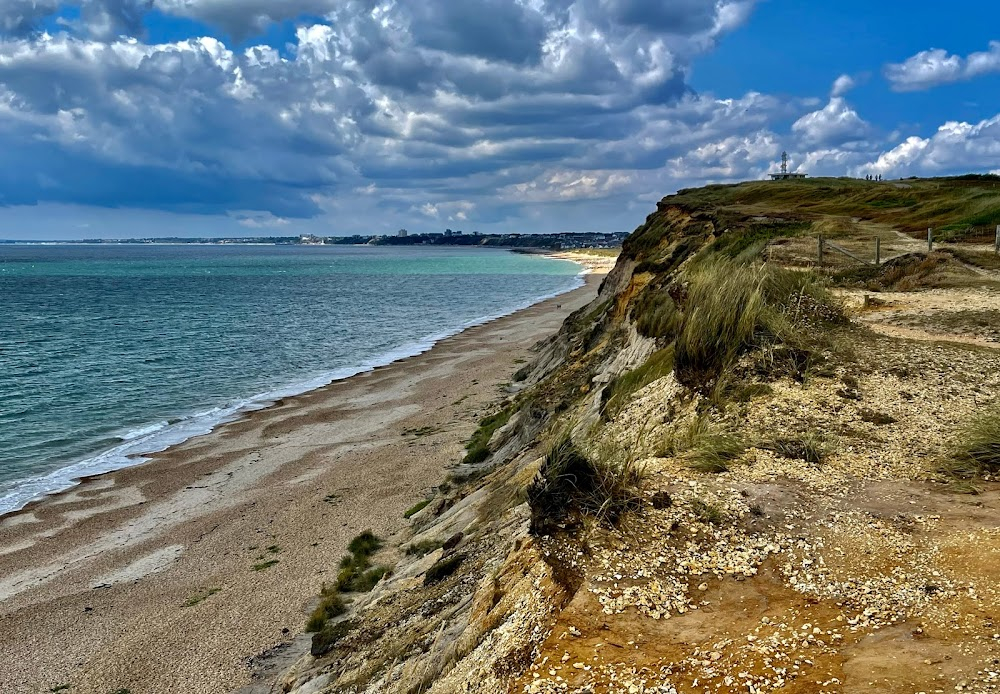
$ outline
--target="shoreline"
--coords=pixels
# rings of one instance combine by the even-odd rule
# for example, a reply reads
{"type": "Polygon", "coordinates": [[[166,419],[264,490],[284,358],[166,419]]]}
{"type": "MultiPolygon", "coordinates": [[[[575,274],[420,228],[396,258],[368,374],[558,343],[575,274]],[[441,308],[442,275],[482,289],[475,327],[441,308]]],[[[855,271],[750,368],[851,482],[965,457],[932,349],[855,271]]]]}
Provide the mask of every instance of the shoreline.
{"type": "Polygon", "coordinates": [[[554,333],[568,314],[593,299],[601,278],[591,273],[579,288],[439,341],[430,350],[253,411],[208,433],[151,456],[150,462],[87,478],[70,490],[45,497],[0,519],[0,614],[9,628],[0,641],[9,656],[0,667],[0,679],[17,692],[45,691],[69,682],[73,691],[106,694],[107,690],[217,692],[231,691],[250,682],[247,660],[290,639],[302,630],[307,611],[324,580],[331,580],[348,540],[368,527],[394,545],[409,531],[402,512],[429,493],[461,457],[464,441],[502,393],[502,388],[536,343],[554,333]]]}
{"type": "MultiPolygon", "coordinates": [[[[566,289],[540,296],[503,311],[475,318],[452,329],[422,337],[365,360],[360,365],[332,370],[306,380],[281,386],[217,406],[207,413],[183,415],[167,425],[133,438],[121,438],[114,446],[94,452],[46,473],[12,481],[13,486],[0,496],[0,503],[9,495],[14,499],[10,507],[0,504],[0,527],[8,516],[30,509],[47,498],[72,491],[84,481],[147,463],[156,455],[213,432],[254,412],[267,409],[287,399],[302,396],[340,382],[428,352],[441,342],[472,328],[482,326],[582,288],[587,274],[594,271],[587,258],[569,253],[545,253],[545,257],[572,262],[581,267],[573,285],[566,289]],[[18,494],[18,490],[38,486],[37,490],[18,494]],[[72,473],[77,470],[83,471],[79,476],[72,473]],[[208,417],[215,409],[219,414],[208,417]]],[[[160,423],[149,422],[138,430],[148,429],[160,423]]]]}

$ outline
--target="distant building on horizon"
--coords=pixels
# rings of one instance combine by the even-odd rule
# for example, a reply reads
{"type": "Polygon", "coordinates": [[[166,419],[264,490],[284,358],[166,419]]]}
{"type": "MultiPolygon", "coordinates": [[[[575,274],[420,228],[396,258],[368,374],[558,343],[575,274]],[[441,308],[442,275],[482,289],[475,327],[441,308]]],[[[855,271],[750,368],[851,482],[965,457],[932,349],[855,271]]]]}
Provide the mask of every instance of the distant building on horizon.
{"type": "Polygon", "coordinates": [[[408,235],[408,230],[404,228],[400,228],[397,233],[397,237],[402,238],[406,238],[408,235]]]}
{"type": "Polygon", "coordinates": [[[807,174],[803,173],[793,173],[788,171],[788,156],[787,152],[783,152],[781,170],[779,173],[773,173],[769,174],[770,178],[774,180],[803,179],[807,177],[807,174]]]}

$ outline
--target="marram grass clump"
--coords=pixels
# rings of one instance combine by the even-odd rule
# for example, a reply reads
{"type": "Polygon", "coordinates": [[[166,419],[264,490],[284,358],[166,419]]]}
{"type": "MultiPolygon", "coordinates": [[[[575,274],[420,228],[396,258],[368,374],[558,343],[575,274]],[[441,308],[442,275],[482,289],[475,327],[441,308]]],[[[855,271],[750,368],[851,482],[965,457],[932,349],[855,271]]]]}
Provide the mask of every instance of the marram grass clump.
{"type": "Polygon", "coordinates": [[[728,471],[730,464],[741,456],[747,450],[747,445],[738,434],[712,422],[706,413],[693,418],[688,424],[671,431],[664,440],[660,453],[661,457],[678,457],[691,468],[701,472],[712,473],[719,473],[728,471]]]}
{"type": "Polygon", "coordinates": [[[643,498],[641,492],[644,471],[631,459],[620,459],[612,455],[599,453],[588,455],[578,447],[569,434],[565,433],[558,437],[550,448],[536,478],[528,488],[527,495],[532,512],[531,531],[537,535],[544,535],[569,522],[587,517],[614,526],[627,514],[641,508],[643,498]]]}
{"type": "Polygon", "coordinates": [[[391,570],[387,567],[381,566],[371,567],[371,558],[382,546],[382,541],[370,531],[365,531],[353,539],[347,547],[351,554],[343,556],[337,578],[336,589],[341,592],[369,592],[391,570]]]}
{"type": "Polygon", "coordinates": [[[773,372],[787,371],[798,377],[830,346],[829,328],[847,322],[840,306],[812,274],[784,269],[755,261],[737,261],[718,256],[708,256],[693,264],[685,274],[686,286],[681,303],[682,315],[677,332],[674,353],[675,374],[681,383],[694,388],[703,388],[715,382],[724,371],[734,366],[740,356],[753,350],[760,350],[762,366],[773,372]]]}
{"type": "Polygon", "coordinates": [[[942,466],[942,471],[958,479],[967,480],[1000,473],[1000,405],[996,405],[973,419],[958,432],[942,466]]]}

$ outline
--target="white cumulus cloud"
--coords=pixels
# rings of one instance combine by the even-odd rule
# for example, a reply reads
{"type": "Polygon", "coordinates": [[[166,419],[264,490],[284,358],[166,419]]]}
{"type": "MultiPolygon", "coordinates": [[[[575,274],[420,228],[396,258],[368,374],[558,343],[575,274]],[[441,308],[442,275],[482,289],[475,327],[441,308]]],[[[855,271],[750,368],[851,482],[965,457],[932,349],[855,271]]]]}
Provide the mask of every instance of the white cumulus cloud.
{"type": "Polygon", "coordinates": [[[920,52],[900,63],[886,65],[884,73],[895,91],[915,91],[924,90],[941,85],[971,79],[981,75],[1000,72],[1000,42],[991,40],[988,51],[973,53],[965,57],[947,53],[944,49],[932,49],[920,52]]]}

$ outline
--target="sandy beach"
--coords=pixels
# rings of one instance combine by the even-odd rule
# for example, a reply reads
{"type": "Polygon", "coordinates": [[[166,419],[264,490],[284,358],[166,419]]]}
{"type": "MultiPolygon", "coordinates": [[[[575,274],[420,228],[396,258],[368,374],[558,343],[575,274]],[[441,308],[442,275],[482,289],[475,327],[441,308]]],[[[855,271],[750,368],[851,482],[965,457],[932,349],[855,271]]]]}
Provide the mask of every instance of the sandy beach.
{"type": "Polygon", "coordinates": [[[273,405],[157,455],[145,464],[87,480],[71,490],[45,499],[0,520],[0,650],[0,690],[7,693],[63,691],[102,694],[127,690],[133,694],[230,692],[250,683],[251,659],[299,634],[321,584],[335,577],[337,564],[352,536],[369,527],[393,545],[406,535],[405,511],[439,484],[463,453],[463,443],[492,404],[504,396],[506,384],[537,341],[555,332],[566,316],[595,297],[603,267],[588,275],[585,287],[442,341],[429,352],[273,405]]]}

